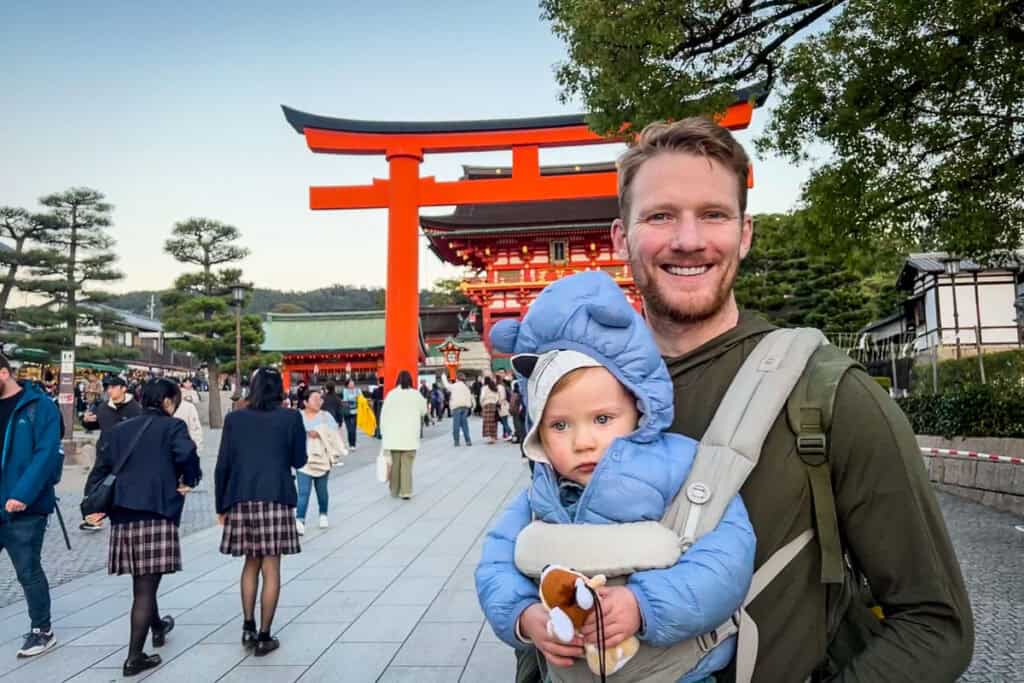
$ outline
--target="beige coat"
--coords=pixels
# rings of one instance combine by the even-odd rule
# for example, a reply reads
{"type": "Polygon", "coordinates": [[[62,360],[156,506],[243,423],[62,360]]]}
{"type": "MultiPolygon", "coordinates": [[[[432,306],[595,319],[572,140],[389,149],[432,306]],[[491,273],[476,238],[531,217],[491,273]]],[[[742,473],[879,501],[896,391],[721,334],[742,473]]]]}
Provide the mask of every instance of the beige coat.
{"type": "Polygon", "coordinates": [[[191,402],[187,400],[182,400],[173,416],[180,419],[186,423],[190,437],[196,445],[197,451],[201,451],[203,443],[203,430],[198,411],[195,405],[191,402]]]}
{"type": "Polygon", "coordinates": [[[338,430],[332,422],[317,427],[314,431],[318,434],[319,438],[307,437],[307,464],[299,470],[305,474],[316,477],[322,476],[328,472],[337,460],[348,453],[341,440],[338,430]]]}
{"type": "Polygon", "coordinates": [[[417,389],[394,389],[387,396],[381,409],[380,428],[382,439],[382,449],[390,451],[416,451],[420,443],[420,432],[423,418],[427,413],[427,403],[417,389]]]}
{"type": "Polygon", "coordinates": [[[472,394],[468,386],[463,381],[457,381],[448,386],[451,393],[450,400],[450,407],[453,411],[458,408],[466,408],[471,409],[473,406],[473,399],[472,394]]]}

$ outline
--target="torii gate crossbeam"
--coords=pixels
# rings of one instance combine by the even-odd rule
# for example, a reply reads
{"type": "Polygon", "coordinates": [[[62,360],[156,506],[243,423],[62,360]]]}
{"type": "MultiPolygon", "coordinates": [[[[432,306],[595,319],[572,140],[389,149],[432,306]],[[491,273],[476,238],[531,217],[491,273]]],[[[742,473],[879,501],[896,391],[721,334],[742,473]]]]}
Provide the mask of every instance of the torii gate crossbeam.
{"type": "MultiPolygon", "coordinates": [[[[618,175],[613,171],[564,175],[542,175],[539,163],[539,148],[603,144],[623,139],[598,136],[588,128],[582,115],[487,121],[443,122],[377,122],[324,117],[282,107],[287,121],[304,136],[311,151],[318,153],[385,156],[389,164],[389,179],[374,179],[370,185],[310,187],[310,209],[317,210],[388,208],[388,228],[384,375],[385,387],[391,390],[401,369],[410,371],[415,378],[419,357],[418,243],[419,207],[426,206],[514,202],[616,196],[618,175]],[[419,177],[419,165],[427,153],[476,152],[512,149],[513,160],[511,177],[439,182],[433,177],[419,177]]],[[[760,105],[766,95],[754,91],[738,94],[738,101],[717,120],[730,130],[748,127],[754,107],[760,105]]]]}

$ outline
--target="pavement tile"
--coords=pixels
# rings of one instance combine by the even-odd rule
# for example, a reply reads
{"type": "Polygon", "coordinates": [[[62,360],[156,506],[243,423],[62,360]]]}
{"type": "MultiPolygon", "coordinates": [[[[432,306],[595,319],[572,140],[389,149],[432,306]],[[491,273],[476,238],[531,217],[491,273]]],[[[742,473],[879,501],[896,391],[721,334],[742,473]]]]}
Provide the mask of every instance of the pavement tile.
{"type": "Polygon", "coordinates": [[[428,576],[418,576],[408,577],[404,574],[396,579],[382,591],[375,604],[382,605],[429,605],[440,591],[444,583],[444,578],[428,576]]]}
{"type": "MultiPolygon", "coordinates": [[[[213,631],[203,639],[202,643],[221,644],[240,644],[242,622],[240,605],[239,610],[235,617],[231,617],[220,627],[213,631]]],[[[275,635],[305,609],[301,607],[279,607],[276,611],[271,631],[275,635]]],[[[256,614],[256,620],[259,625],[259,608],[257,605],[256,614]]]]}
{"type": "Polygon", "coordinates": [[[245,661],[245,665],[253,667],[272,666],[310,665],[315,662],[349,625],[345,624],[301,623],[292,622],[276,633],[282,644],[278,650],[264,657],[257,658],[250,655],[245,661]]]}
{"type": "Polygon", "coordinates": [[[231,586],[237,586],[237,579],[233,580],[205,581],[193,581],[165,595],[159,596],[158,601],[161,609],[189,609],[194,608],[213,596],[231,586]]]}
{"type": "MultiPolygon", "coordinates": [[[[29,660],[17,658],[16,653],[23,643],[23,638],[19,637],[5,644],[0,649],[0,676],[21,667],[26,664],[29,660]]],[[[52,650],[43,656],[59,656],[58,652],[63,648],[72,644],[77,644],[79,640],[93,630],[87,627],[80,628],[63,628],[56,632],[57,643],[52,650]]]]}
{"type": "Polygon", "coordinates": [[[299,683],[334,683],[340,680],[339,672],[345,672],[345,680],[354,682],[376,681],[385,669],[399,647],[399,643],[366,643],[338,642],[328,648],[318,660],[298,679],[299,683]]]}
{"type": "Polygon", "coordinates": [[[113,646],[80,646],[68,645],[49,653],[27,661],[24,665],[0,677],[0,681],[48,683],[55,681],[64,681],[77,675],[118,649],[113,646]]]}
{"type": "Polygon", "coordinates": [[[403,642],[414,629],[425,611],[426,606],[401,606],[379,605],[374,604],[365,610],[359,618],[349,628],[340,639],[345,642],[403,642]]]}
{"type": "Polygon", "coordinates": [[[323,595],[313,604],[300,613],[294,620],[299,623],[338,623],[355,621],[380,594],[375,591],[360,591],[358,592],[330,592],[323,595]]]}
{"type": "Polygon", "coordinates": [[[310,580],[294,580],[282,586],[279,601],[279,606],[308,606],[315,603],[317,599],[329,591],[338,581],[334,579],[312,579],[310,580]]]}
{"type": "Polygon", "coordinates": [[[404,567],[360,567],[349,574],[333,588],[337,591],[381,591],[386,587],[403,571],[404,567]]]}
{"type": "Polygon", "coordinates": [[[423,576],[432,577],[438,577],[447,579],[459,565],[462,559],[462,554],[456,555],[422,555],[411,563],[402,576],[417,577],[423,576]]]}
{"type": "Polygon", "coordinates": [[[242,648],[224,644],[209,644],[201,643],[193,646],[184,654],[164,663],[145,679],[153,683],[180,683],[185,680],[194,683],[202,681],[216,681],[246,657],[247,653],[242,648]]]}
{"type": "Polygon", "coordinates": [[[458,591],[443,591],[439,593],[424,616],[423,621],[428,622],[435,621],[439,622],[458,621],[465,622],[482,621],[484,616],[475,590],[460,590],[458,591]]]}
{"type": "Polygon", "coordinates": [[[53,624],[55,628],[74,627],[97,627],[105,625],[114,619],[127,613],[130,609],[132,600],[131,596],[119,594],[79,610],[68,616],[55,620],[53,624]]]}
{"type": "MultiPolygon", "coordinates": [[[[462,672],[461,667],[416,667],[392,666],[385,670],[384,675],[378,679],[378,683],[458,683],[462,672]]],[[[481,679],[466,679],[476,681],[481,679]]]]}
{"type": "MultiPolygon", "coordinates": [[[[218,683],[292,683],[298,680],[306,670],[307,666],[248,666],[238,665],[226,675],[218,680],[218,683]]],[[[336,680],[342,680],[340,674],[336,680]]],[[[345,680],[349,680],[346,675],[345,680]]]]}
{"type": "Polygon", "coordinates": [[[445,623],[429,622],[422,622],[414,629],[397,654],[393,664],[400,666],[451,666],[464,667],[480,629],[480,624],[476,622],[449,622],[445,623]]]}
{"type": "MultiPolygon", "coordinates": [[[[186,652],[214,630],[214,626],[189,624],[176,626],[173,632],[168,635],[165,646],[161,648],[151,648],[146,651],[150,654],[160,654],[165,664],[180,655],[186,652]]],[[[120,669],[127,655],[129,635],[126,631],[123,641],[123,645],[105,658],[95,663],[93,667],[120,669]]]]}
{"type": "Polygon", "coordinates": [[[475,681],[510,681],[515,680],[516,668],[516,659],[513,649],[502,643],[481,642],[477,642],[473,649],[463,674],[463,680],[468,682],[475,681]]]}

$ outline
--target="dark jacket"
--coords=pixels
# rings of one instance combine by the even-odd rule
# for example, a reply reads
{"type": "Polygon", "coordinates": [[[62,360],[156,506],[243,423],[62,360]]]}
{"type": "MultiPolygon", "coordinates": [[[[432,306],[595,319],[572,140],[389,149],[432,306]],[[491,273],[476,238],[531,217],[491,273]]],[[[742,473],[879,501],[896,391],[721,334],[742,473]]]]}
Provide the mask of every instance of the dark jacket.
{"type": "MultiPolygon", "coordinates": [[[[99,429],[101,433],[100,439],[104,440],[107,434],[116,426],[122,422],[138,416],[142,414],[142,409],[140,403],[126,391],[126,400],[115,408],[111,408],[109,400],[96,405],[94,412],[97,418],[96,422],[81,422],[86,431],[94,431],[99,429]]],[[[96,449],[100,448],[99,442],[96,449]]]]}
{"type": "Polygon", "coordinates": [[[343,410],[343,401],[335,392],[325,392],[323,395],[323,402],[322,409],[330,414],[339,425],[343,422],[343,418],[346,411],[343,410]]]}
{"type": "MultiPolygon", "coordinates": [[[[843,376],[837,391],[828,449],[840,533],[851,556],[867,578],[875,600],[884,609],[885,621],[865,650],[843,665],[830,681],[954,681],[967,666],[973,649],[973,618],[959,565],[925,470],[915,436],[903,412],[865,372],[854,369],[843,376]]],[[[820,580],[820,549],[814,540],[777,580],[768,585],[748,609],[758,627],[759,645],[754,681],[803,681],[826,656],[829,590],[820,580]]],[[[757,536],[755,567],[759,566],[781,546],[814,523],[807,468],[795,454],[795,439],[784,410],[768,433],[758,465],[740,489],[757,536]]],[[[736,327],[682,357],[666,359],[675,389],[675,419],[671,430],[700,440],[728,387],[748,354],[773,326],[745,313],[736,327]]],[[[718,681],[733,681],[733,668],[717,674],[718,681]]]]}
{"type": "Polygon", "coordinates": [[[135,418],[123,422],[114,427],[107,436],[109,448],[97,449],[97,461],[87,480],[85,490],[89,491],[124,459],[124,464],[117,477],[114,489],[114,510],[110,516],[114,523],[131,521],[137,519],[167,518],[179,524],[186,496],[177,492],[178,485],[197,486],[202,475],[195,444],[189,436],[186,424],[160,410],[150,409],[135,418]],[[145,430],[129,454],[128,449],[144,426],[145,430]]]}
{"type": "Polygon", "coordinates": [[[237,503],[245,501],[267,501],[295,507],[297,499],[292,470],[303,467],[307,459],[306,445],[307,436],[301,415],[298,411],[279,407],[269,411],[246,409],[229,413],[224,424],[215,473],[216,513],[224,513],[237,503]]]}
{"type": "Polygon", "coordinates": [[[54,486],[61,479],[63,458],[60,440],[60,412],[48,396],[31,384],[23,383],[20,398],[11,416],[0,456],[0,522],[11,518],[3,509],[9,499],[14,499],[26,504],[26,510],[19,514],[50,514],[55,508],[54,486]]]}

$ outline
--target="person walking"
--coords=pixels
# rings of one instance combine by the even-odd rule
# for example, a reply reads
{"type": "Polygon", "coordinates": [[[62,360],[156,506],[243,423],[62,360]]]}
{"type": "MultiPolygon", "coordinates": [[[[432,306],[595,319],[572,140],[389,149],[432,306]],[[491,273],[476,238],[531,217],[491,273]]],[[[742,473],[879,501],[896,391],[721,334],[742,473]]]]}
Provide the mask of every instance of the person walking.
{"type": "Polygon", "coordinates": [[[63,458],[60,442],[60,412],[43,391],[30,384],[16,382],[10,362],[0,354],[0,466],[0,550],[6,550],[26,600],[30,622],[30,630],[18,652],[18,657],[32,657],[47,651],[57,643],[51,625],[51,605],[48,580],[41,563],[41,551],[49,514],[57,507],[54,487],[61,477],[63,458]]]}
{"type": "Polygon", "coordinates": [[[133,587],[128,654],[122,668],[124,676],[132,676],[161,664],[160,655],[147,655],[143,650],[147,636],[151,631],[153,647],[161,647],[174,626],[173,617],[160,618],[156,594],[163,575],[182,570],[182,561],[178,529],[187,493],[200,482],[202,474],[196,448],[183,421],[173,417],[182,398],[178,385],[167,378],[147,380],[142,389],[142,415],[119,424],[108,436],[110,446],[99,453],[97,461],[87,480],[85,490],[89,493],[110,474],[116,472],[110,516],[112,527],[109,543],[108,573],[114,575],[131,574],[133,587]]]}
{"type": "Polygon", "coordinates": [[[359,392],[353,379],[350,378],[342,392],[342,413],[344,420],[348,441],[348,445],[349,449],[355,449],[357,444],[356,440],[357,424],[357,401],[359,396],[359,392]]]}
{"type": "Polygon", "coordinates": [[[280,406],[284,395],[282,376],[276,369],[264,367],[256,371],[251,382],[251,390],[246,408],[229,413],[225,420],[215,472],[215,509],[223,529],[220,552],[237,557],[244,556],[240,585],[243,619],[241,643],[260,658],[280,647],[280,641],[270,633],[281,590],[280,560],[282,555],[300,553],[300,541],[294,515],[297,498],[292,472],[303,467],[307,460],[307,435],[300,412],[280,406]],[[257,634],[255,619],[255,606],[258,592],[260,600],[260,628],[257,634]]]}
{"type": "Polygon", "coordinates": [[[379,428],[380,414],[384,398],[384,391],[383,378],[378,377],[377,382],[371,392],[372,406],[376,427],[374,433],[373,438],[380,439],[381,437],[379,428]]]}
{"type": "Polygon", "coordinates": [[[197,452],[201,452],[203,441],[203,429],[198,410],[198,394],[191,387],[191,383],[186,380],[189,386],[181,386],[181,398],[174,416],[184,421],[187,427],[189,436],[196,445],[197,452]]]}
{"type": "Polygon", "coordinates": [[[473,405],[473,396],[465,382],[466,376],[460,372],[456,380],[450,387],[451,396],[450,402],[453,424],[452,429],[454,444],[457,448],[460,444],[460,432],[465,441],[467,446],[472,446],[468,422],[468,418],[473,405]]]}
{"type": "Polygon", "coordinates": [[[496,380],[496,386],[498,393],[497,414],[497,418],[502,428],[502,440],[507,441],[512,441],[514,437],[510,423],[510,388],[509,383],[505,380],[503,375],[499,375],[496,380]]]}
{"type": "Polygon", "coordinates": [[[322,410],[323,400],[320,390],[310,390],[305,407],[301,413],[307,436],[307,463],[296,472],[298,495],[296,511],[296,526],[299,534],[303,535],[305,531],[305,521],[312,488],[315,488],[319,510],[319,528],[329,528],[328,507],[329,503],[328,484],[329,474],[336,460],[346,453],[339,434],[339,426],[329,412],[322,410]]]}
{"type": "Polygon", "coordinates": [[[526,413],[525,406],[518,382],[513,382],[510,403],[510,412],[514,428],[514,443],[518,444],[522,443],[526,433],[526,413]]]}
{"type": "Polygon", "coordinates": [[[338,425],[342,425],[344,422],[343,402],[341,398],[336,392],[336,385],[330,381],[325,383],[322,397],[323,401],[320,409],[330,414],[338,425]]]}
{"type": "Polygon", "coordinates": [[[500,395],[494,378],[489,375],[484,378],[484,382],[480,392],[480,402],[483,418],[482,435],[488,444],[495,444],[497,437],[498,406],[500,395]]]}
{"type": "Polygon", "coordinates": [[[381,413],[382,448],[391,455],[390,488],[391,496],[410,500],[413,494],[413,462],[420,443],[420,426],[428,411],[427,402],[414,385],[410,371],[404,370],[399,373],[396,387],[385,398],[381,413]]]}
{"type": "MultiPolygon", "coordinates": [[[[106,393],[107,401],[97,404],[95,408],[88,407],[82,418],[82,425],[86,431],[100,430],[100,436],[96,443],[97,458],[102,450],[107,448],[106,439],[110,431],[118,424],[141,414],[142,410],[134,395],[129,389],[127,381],[118,375],[109,375],[104,378],[102,385],[106,393]]],[[[91,523],[84,519],[78,528],[84,531],[94,532],[102,529],[102,523],[91,523]]]]}

